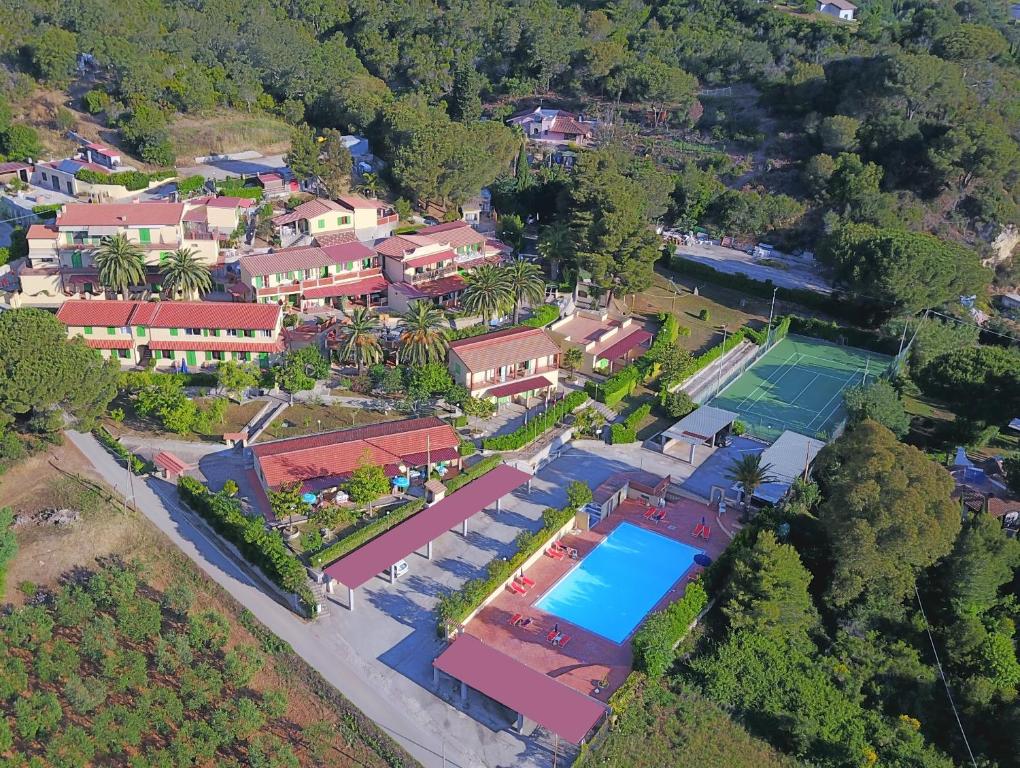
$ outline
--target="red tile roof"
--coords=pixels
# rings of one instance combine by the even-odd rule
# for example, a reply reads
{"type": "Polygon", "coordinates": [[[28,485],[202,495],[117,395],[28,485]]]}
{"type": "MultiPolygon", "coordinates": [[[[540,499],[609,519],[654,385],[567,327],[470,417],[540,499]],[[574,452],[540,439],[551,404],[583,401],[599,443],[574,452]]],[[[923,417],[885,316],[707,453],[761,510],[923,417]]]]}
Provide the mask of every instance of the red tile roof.
{"type": "Polygon", "coordinates": [[[188,209],[185,213],[182,220],[188,222],[206,222],[208,218],[207,213],[207,206],[203,205],[188,209]]]}
{"type": "Polygon", "coordinates": [[[78,327],[96,326],[101,327],[124,327],[130,325],[131,316],[138,302],[131,301],[83,300],[71,300],[63,303],[58,310],[56,316],[58,320],[69,326],[78,327]]]}
{"type": "Polygon", "coordinates": [[[330,247],[356,241],[358,235],[352,230],[345,230],[347,231],[334,232],[318,235],[314,235],[313,239],[316,245],[323,248],[330,247]]]}
{"type": "Polygon", "coordinates": [[[323,248],[311,246],[282,249],[269,253],[242,257],[238,262],[251,275],[267,275],[297,270],[312,269],[354,261],[359,261],[373,257],[374,253],[370,247],[357,241],[323,248]]]}
{"type": "Polygon", "coordinates": [[[452,261],[455,257],[455,253],[451,250],[448,249],[438,252],[421,256],[412,256],[403,260],[408,267],[423,267],[432,265],[444,261],[452,261]]]}
{"type": "Polygon", "coordinates": [[[154,457],[153,462],[157,468],[168,472],[172,474],[181,474],[190,466],[174,454],[166,451],[161,451],[154,457]]]}
{"type": "Polygon", "coordinates": [[[184,205],[180,203],[147,202],[137,203],[104,203],[100,204],[80,203],[67,204],[57,216],[57,227],[78,227],[101,226],[121,227],[158,226],[175,226],[181,222],[184,211],[184,205]]]}
{"type": "Polygon", "coordinates": [[[534,390],[553,386],[551,382],[544,376],[535,377],[515,380],[509,383],[492,388],[485,391],[485,397],[506,397],[515,395],[534,390]]]}
{"type": "Polygon", "coordinates": [[[474,244],[481,245],[485,244],[485,238],[471,227],[467,222],[458,221],[438,224],[418,230],[417,236],[427,236],[440,243],[446,244],[453,248],[474,244]]]}
{"type": "Polygon", "coordinates": [[[84,338],[86,344],[90,347],[97,349],[130,349],[132,346],[132,341],[129,339],[107,339],[82,337],[77,338],[84,338]]]}
{"type": "Polygon", "coordinates": [[[54,240],[58,238],[58,232],[54,229],[46,225],[40,224],[32,224],[27,231],[26,239],[50,239],[54,240]]]}
{"type": "Polygon", "coordinates": [[[181,351],[212,351],[235,352],[265,352],[274,353],[283,351],[284,347],[282,340],[274,342],[239,341],[229,341],[206,337],[196,336],[189,340],[152,340],[148,342],[149,349],[158,350],[181,351]]]}
{"type": "Polygon", "coordinates": [[[32,168],[31,164],[15,161],[9,161],[7,162],[0,162],[0,174],[14,173],[21,170],[27,170],[32,168]]]}
{"type": "Polygon", "coordinates": [[[340,203],[353,210],[360,209],[368,209],[375,210],[380,207],[385,207],[380,201],[369,199],[359,195],[352,194],[343,195],[338,198],[340,203]]]}
{"type": "Polygon", "coordinates": [[[573,116],[565,116],[562,114],[552,120],[549,130],[553,132],[562,133],[568,135],[581,135],[586,136],[592,134],[592,127],[578,121],[573,116]]]}
{"type": "Polygon", "coordinates": [[[551,356],[559,354],[560,348],[544,329],[522,327],[509,329],[451,342],[449,347],[471,372],[480,372],[537,358],[551,356]]]}
{"type": "Polygon", "coordinates": [[[374,247],[379,254],[401,259],[418,249],[436,245],[436,241],[429,237],[414,235],[398,235],[387,238],[374,247]]]}
{"type": "Polygon", "coordinates": [[[211,197],[207,200],[206,204],[211,207],[222,208],[248,208],[254,206],[256,201],[250,198],[245,198],[233,196],[221,196],[217,197],[211,197]]]}
{"type": "Polygon", "coordinates": [[[389,422],[362,427],[257,444],[251,447],[268,486],[274,488],[289,482],[313,480],[322,477],[344,477],[357,468],[363,454],[368,451],[373,462],[381,465],[398,464],[407,457],[423,453],[429,448],[436,452],[459,446],[459,437],[449,425],[434,417],[389,422]]]}
{"type": "Polygon", "coordinates": [[[344,207],[329,199],[315,198],[296,207],[293,211],[273,217],[272,222],[277,226],[293,223],[300,220],[315,218],[331,211],[347,211],[344,207]]]}
{"type": "Polygon", "coordinates": [[[388,283],[384,276],[378,275],[349,282],[307,289],[302,292],[305,298],[311,299],[344,296],[361,296],[386,290],[388,283]]]}
{"type": "Polygon", "coordinates": [[[464,279],[458,275],[453,276],[415,285],[408,283],[394,283],[393,286],[406,296],[413,298],[435,298],[465,289],[466,283],[464,279]]]}
{"type": "Polygon", "coordinates": [[[156,302],[71,300],[63,303],[57,313],[57,318],[69,326],[108,326],[119,327],[131,325],[142,325],[154,328],[205,328],[274,331],[282,308],[273,304],[246,304],[219,302],[164,301],[156,302]]]}
{"type": "Polygon", "coordinates": [[[596,355],[596,358],[614,360],[625,355],[634,349],[646,343],[654,337],[652,333],[642,329],[637,329],[624,338],[616,342],[601,352],[596,355]]]}

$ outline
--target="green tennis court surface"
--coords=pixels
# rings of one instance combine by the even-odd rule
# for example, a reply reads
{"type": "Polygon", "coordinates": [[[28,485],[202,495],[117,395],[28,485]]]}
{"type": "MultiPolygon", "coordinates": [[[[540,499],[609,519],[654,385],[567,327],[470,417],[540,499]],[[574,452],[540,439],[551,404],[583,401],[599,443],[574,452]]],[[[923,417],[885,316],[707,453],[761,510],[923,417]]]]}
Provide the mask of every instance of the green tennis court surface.
{"type": "Polygon", "coordinates": [[[845,415],[842,392],[865,381],[871,382],[886,372],[892,360],[889,356],[799,336],[790,336],[782,340],[710,401],[711,405],[738,413],[751,434],[772,441],[787,429],[812,437],[828,439],[845,415]]]}

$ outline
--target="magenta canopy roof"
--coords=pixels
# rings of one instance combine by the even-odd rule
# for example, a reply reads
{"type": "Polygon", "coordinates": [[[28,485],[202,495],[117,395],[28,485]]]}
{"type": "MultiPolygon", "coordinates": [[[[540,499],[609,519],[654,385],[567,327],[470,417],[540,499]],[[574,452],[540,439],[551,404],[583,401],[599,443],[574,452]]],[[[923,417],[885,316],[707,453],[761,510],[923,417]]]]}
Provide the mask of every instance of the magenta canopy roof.
{"type": "Polygon", "coordinates": [[[531,378],[523,379],[519,379],[510,383],[489,389],[485,392],[485,396],[503,397],[510,396],[537,389],[551,387],[552,383],[544,376],[537,376],[531,378]]]}
{"type": "Polygon", "coordinates": [[[528,481],[531,475],[503,463],[431,507],[425,509],[377,537],[324,569],[326,575],[352,589],[359,587],[394,564],[469,518],[528,481]]]}
{"type": "Polygon", "coordinates": [[[644,330],[639,330],[632,333],[595,356],[602,359],[614,360],[628,353],[635,348],[653,338],[653,334],[644,330]]]}
{"type": "Polygon", "coordinates": [[[436,668],[475,689],[574,744],[579,744],[607,711],[604,704],[548,676],[485,644],[476,637],[465,634],[460,636],[432,663],[436,668]]]}

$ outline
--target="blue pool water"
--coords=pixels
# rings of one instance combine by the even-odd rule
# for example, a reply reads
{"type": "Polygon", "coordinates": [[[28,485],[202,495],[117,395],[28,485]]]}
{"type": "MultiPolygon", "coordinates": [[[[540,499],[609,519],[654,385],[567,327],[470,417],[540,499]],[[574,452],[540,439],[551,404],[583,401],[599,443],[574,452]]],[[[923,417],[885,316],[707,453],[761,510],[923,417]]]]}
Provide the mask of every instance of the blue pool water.
{"type": "Polygon", "coordinates": [[[692,564],[700,550],[628,523],[622,523],[536,604],[538,608],[618,643],[622,643],[649,611],[692,564]]]}

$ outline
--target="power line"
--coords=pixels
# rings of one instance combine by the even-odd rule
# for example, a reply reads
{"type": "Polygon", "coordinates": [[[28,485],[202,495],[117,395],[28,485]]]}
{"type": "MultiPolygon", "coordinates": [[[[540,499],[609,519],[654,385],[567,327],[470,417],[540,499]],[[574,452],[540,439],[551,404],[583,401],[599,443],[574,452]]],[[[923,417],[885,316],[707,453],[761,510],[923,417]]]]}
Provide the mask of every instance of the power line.
{"type": "Polygon", "coordinates": [[[915,582],[915,594],[925,625],[925,629],[930,641],[938,671],[945,688],[947,696],[972,764],[976,768],[977,764],[966,734],[949,685],[941,663],[920,596],[918,588],[915,582]]]}

